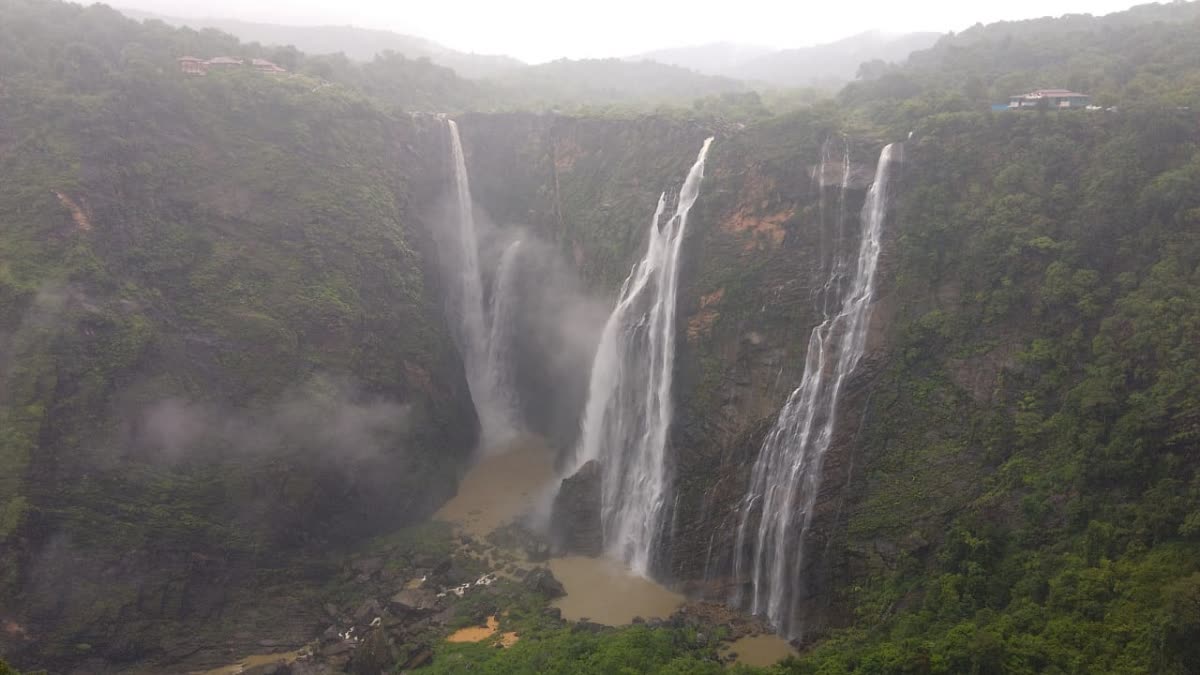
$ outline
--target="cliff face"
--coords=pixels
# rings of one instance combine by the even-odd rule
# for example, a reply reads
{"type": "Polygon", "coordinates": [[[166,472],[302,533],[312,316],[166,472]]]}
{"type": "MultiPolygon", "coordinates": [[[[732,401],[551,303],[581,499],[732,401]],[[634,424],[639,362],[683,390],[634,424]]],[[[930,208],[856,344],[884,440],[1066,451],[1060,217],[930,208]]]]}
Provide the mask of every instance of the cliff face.
{"type": "MultiPolygon", "coordinates": [[[[598,120],[525,115],[467,116],[461,122],[476,201],[495,221],[523,223],[556,244],[558,254],[570,261],[598,293],[612,297],[645,245],[645,233],[660,190],[676,190],[704,137],[716,135],[704,183],[686,236],[677,324],[676,404],[670,451],[677,481],[660,573],[696,593],[723,600],[732,593],[731,560],[739,504],[765,432],[802,374],[809,333],[821,319],[817,297],[836,245],[852,251],[858,244],[858,219],[880,144],[848,139],[850,158],[848,189],[841,191],[843,147],[831,121],[805,114],[750,129],[715,129],[670,119],[598,120]],[[834,156],[819,176],[823,149],[834,156]],[[843,232],[836,231],[840,212],[843,232]]],[[[838,424],[839,439],[831,453],[812,537],[821,545],[831,534],[852,469],[854,447],[841,432],[852,425],[838,424]]],[[[863,399],[878,363],[888,311],[877,308],[872,350],[842,410],[847,419],[861,415],[863,399]]],[[[830,565],[819,556],[812,557],[812,579],[827,579],[830,565]]],[[[812,593],[828,605],[828,583],[820,582],[812,593]]],[[[561,438],[569,446],[574,425],[561,438]]],[[[888,233],[885,249],[890,250],[895,235],[888,233]]]]}
{"type": "MultiPolygon", "coordinates": [[[[1194,493],[1192,388],[1170,372],[1193,372],[1195,344],[1179,332],[1191,315],[1186,281],[1195,270],[1195,201],[1181,187],[1195,184],[1194,129],[1186,111],[1148,111],[1121,116],[951,114],[917,124],[895,172],[866,355],[844,391],[801,568],[803,634],[814,639],[834,625],[889,625],[899,613],[931,606],[943,613],[920,619],[935,632],[962,620],[982,631],[978,608],[1007,612],[1031,603],[1056,616],[1087,616],[1062,594],[1081,575],[1107,575],[1105,560],[1122,559],[1127,583],[1139,585],[1134,570],[1151,569],[1182,584],[1194,569],[1169,552],[1195,547],[1186,504],[1194,493]],[[1037,565],[1038,586],[1013,586],[1028,565],[1037,565]],[[1006,587],[980,579],[980,569],[1012,581],[1006,587]]],[[[813,111],[742,129],[714,129],[660,119],[586,120],[523,116],[479,117],[463,121],[478,202],[498,220],[524,221],[551,240],[597,291],[611,296],[644,245],[644,231],[658,191],[680,181],[703,136],[716,132],[705,181],[690,220],[678,307],[675,413],[669,448],[677,483],[659,574],[696,594],[728,599],[739,503],[765,434],[801,377],[809,333],[821,317],[814,303],[834,236],[827,214],[842,197],[814,181],[824,142],[841,139],[840,122],[813,111]]],[[[850,134],[851,176],[844,198],[845,221],[854,230],[881,143],[850,134]]],[[[1152,625],[1154,602],[1137,605],[1152,625]]]]}
{"type": "Polygon", "coordinates": [[[76,97],[8,87],[0,94],[3,231],[0,235],[0,464],[0,575],[5,619],[23,630],[0,634],[0,650],[28,663],[63,663],[86,657],[118,662],[162,653],[166,639],[188,622],[215,629],[226,607],[243,592],[253,594],[263,571],[303,567],[304,554],[425,517],[450,494],[475,440],[473,408],[445,326],[424,216],[434,184],[446,184],[441,125],[431,120],[387,117],[363,103],[311,92],[304,84],[236,76],[161,85],[149,96],[76,97]]]}

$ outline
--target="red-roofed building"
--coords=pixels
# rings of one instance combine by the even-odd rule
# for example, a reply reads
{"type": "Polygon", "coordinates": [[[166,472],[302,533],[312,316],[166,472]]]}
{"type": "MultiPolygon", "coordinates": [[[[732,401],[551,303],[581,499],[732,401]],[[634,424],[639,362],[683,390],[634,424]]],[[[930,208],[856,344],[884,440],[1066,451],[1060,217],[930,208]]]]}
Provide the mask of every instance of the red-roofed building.
{"type": "Polygon", "coordinates": [[[193,75],[205,75],[205,60],[194,57],[187,56],[177,58],[181,72],[193,75]]]}
{"type": "Polygon", "coordinates": [[[252,67],[259,72],[276,73],[280,73],[287,72],[287,70],[268,60],[255,58],[251,62],[252,67]]]}

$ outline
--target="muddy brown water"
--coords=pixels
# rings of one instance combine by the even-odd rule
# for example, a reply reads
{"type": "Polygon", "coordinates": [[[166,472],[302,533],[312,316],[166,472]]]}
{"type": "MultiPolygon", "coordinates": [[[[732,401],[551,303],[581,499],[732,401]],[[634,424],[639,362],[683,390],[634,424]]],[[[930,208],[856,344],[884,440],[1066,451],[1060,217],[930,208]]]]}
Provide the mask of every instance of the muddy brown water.
{"type": "MultiPolygon", "coordinates": [[[[470,469],[460,483],[458,494],[441,508],[433,517],[451,523],[459,530],[481,540],[495,529],[531,512],[549,492],[558,478],[553,467],[554,452],[538,437],[526,437],[487,454],[470,469]]],[[[647,619],[668,617],[684,604],[685,598],[649,579],[639,576],[612,559],[569,556],[550,559],[547,564],[568,593],[553,603],[567,620],[586,620],[607,625],[625,625],[638,616],[647,619]]],[[[724,653],[737,652],[737,663],[755,666],[769,666],[797,652],[783,638],[769,634],[741,638],[722,649],[724,653]]],[[[495,631],[490,625],[486,628],[467,629],[458,639],[483,640],[495,631]]]]}
{"type": "Polygon", "coordinates": [[[567,591],[567,595],[552,604],[560,609],[564,618],[576,621],[585,619],[597,623],[609,625],[629,624],[635,617],[650,618],[667,618],[684,603],[684,597],[644,577],[637,575],[612,559],[572,556],[549,560],[549,568],[567,591]]]}
{"type": "Polygon", "coordinates": [[[434,518],[452,523],[457,527],[477,538],[482,538],[495,529],[519,517],[534,506],[538,497],[551,486],[555,478],[553,451],[536,437],[525,437],[504,447],[484,455],[467,473],[460,482],[457,494],[435,513],[434,518]]]}
{"type": "MultiPolygon", "coordinates": [[[[553,452],[537,437],[526,437],[487,454],[467,472],[459,486],[458,494],[441,508],[433,517],[452,523],[461,530],[478,538],[532,510],[558,479],[553,467],[553,452]]],[[[564,585],[567,595],[554,603],[568,620],[586,619],[608,625],[628,624],[634,617],[666,618],[683,604],[684,597],[648,579],[637,575],[611,559],[570,556],[550,560],[548,564],[555,577],[564,585]]]]}
{"type": "Polygon", "coordinates": [[[785,640],[780,636],[772,634],[759,635],[743,637],[724,647],[721,653],[737,653],[736,662],[755,667],[765,667],[773,665],[783,659],[797,654],[796,650],[785,640]]]}

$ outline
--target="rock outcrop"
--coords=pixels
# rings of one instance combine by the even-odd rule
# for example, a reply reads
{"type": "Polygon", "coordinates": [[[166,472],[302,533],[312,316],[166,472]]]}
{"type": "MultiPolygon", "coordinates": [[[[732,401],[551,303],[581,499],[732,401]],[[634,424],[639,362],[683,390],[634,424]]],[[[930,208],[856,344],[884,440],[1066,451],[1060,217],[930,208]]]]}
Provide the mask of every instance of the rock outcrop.
{"type": "Polygon", "coordinates": [[[601,555],[603,548],[603,536],[600,510],[602,501],[601,466],[598,461],[592,460],[583,465],[576,473],[564,479],[554,500],[551,529],[553,545],[561,552],[591,556],[601,555]]]}

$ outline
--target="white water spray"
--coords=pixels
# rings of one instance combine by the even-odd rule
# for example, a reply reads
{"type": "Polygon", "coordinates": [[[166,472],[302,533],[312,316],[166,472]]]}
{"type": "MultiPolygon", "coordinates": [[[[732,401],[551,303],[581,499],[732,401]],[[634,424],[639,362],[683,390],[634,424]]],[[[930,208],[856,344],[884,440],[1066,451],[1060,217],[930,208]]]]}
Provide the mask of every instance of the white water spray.
{"type": "Polygon", "coordinates": [[[708,138],[704,144],[681,189],[673,216],[662,223],[667,195],[660,196],[649,231],[649,244],[644,258],[635,265],[623,285],[618,301],[604,328],[592,368],[588,399],[572,473],[591,459],[602,463],[602,528],[606,551],[641,575],[650,575],[654,552],[662,533],[664,513],[670,490],[666,448],[672,413],[671,389],[675,352],[675,321],[679,259],[689,212],[698,197],[706,157],[713,138],[708,138]]]}
{"type": "MultiPolygon", "coordinates": [[[[733,570],[740,587],[749,584],[749,610],[766,616],[779,631],[790,638],[801,637],[796,621],[806,540],[820,486],[824,460],[834,432],[841,389],[863,355],[874,296],[874,284],[888,195],[889,170],[893,155],[893,144],[883,148],[860,218],[861,235],[853,277],[845,293],[838,292],[850,264],[845,252],[835,251],[825,288],[841,296],[839,309],[811,331],[801,385],[792,392],[760,449],[741,508],[733,570]]],[[[843,192],[848,179],[848,154],[842,180],[843,192]]],[[[742,605],[747,603],[740,590],[733,602],[742,605]]]]}
{"type": "Polygon", "coordinates": [[[451,276],[450,290],[455,300],[452,313],[457,315],[456,337],[472,398],[480,421],[482,446],[486,448],[498,447],[514,435],[514,424],[512,396],[506,394],[491,365],[496,352],[490,339],[496,331],[497,317],[495,297],[490,321],[484,310],[483,283],[479,260],[479,241],[473,210],[473,204],[463,148],[456,121],[447,120],[453,161],[457,208],[456,257],[457,269],[451,276]]]}
{"type": "Polygon", "coordinates": [[[505,250],[500,259],[493,283],[488,321],[490,326],[487,342],[486,373],[494,398],[493,403],[499,410],[510,432],[516,432],[519,414],[515,383],[513,379],[514,347],[517,340],[515,319],[518,290],[517,286],[521,243],[519,239],[512,242],[505,250]]]}

